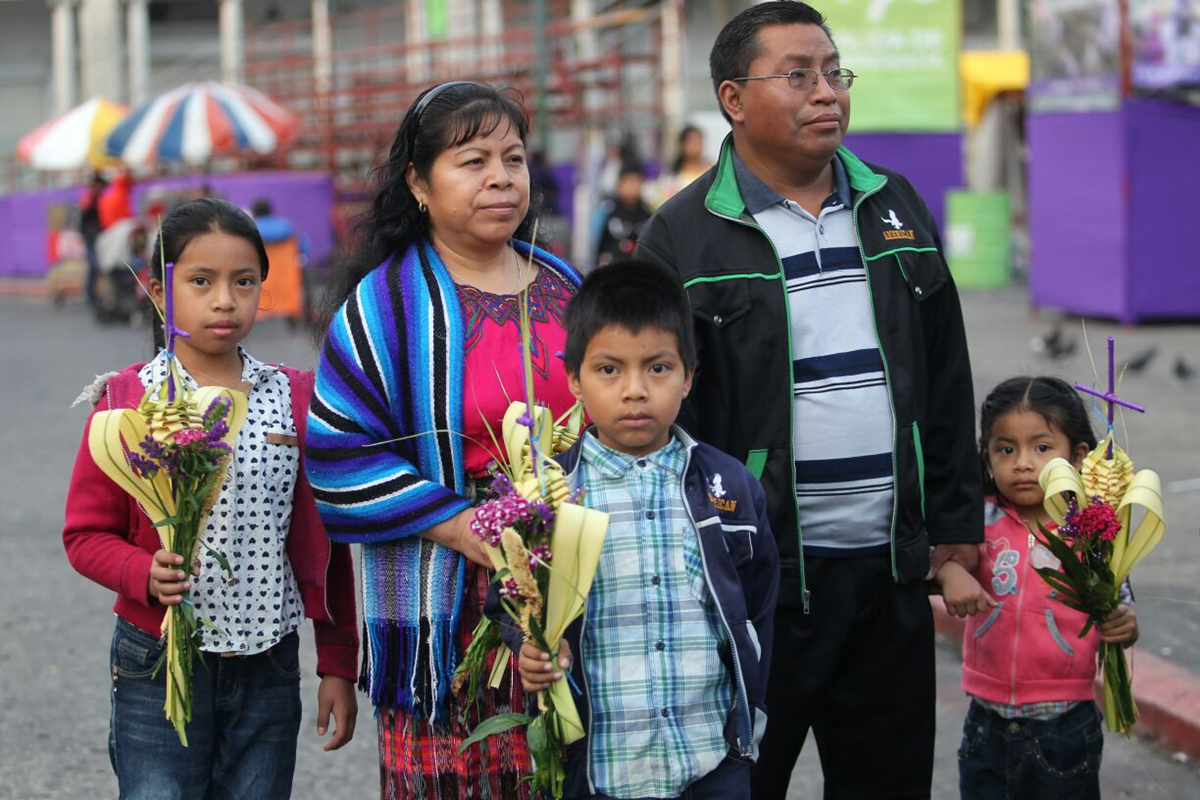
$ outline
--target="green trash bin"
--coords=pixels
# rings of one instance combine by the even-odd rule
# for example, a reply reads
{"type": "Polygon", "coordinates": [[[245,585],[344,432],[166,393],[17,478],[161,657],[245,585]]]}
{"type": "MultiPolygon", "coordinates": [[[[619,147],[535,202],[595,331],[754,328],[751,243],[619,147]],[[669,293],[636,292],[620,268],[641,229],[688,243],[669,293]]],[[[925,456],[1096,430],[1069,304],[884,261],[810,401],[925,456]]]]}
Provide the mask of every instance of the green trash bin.
{"type": "Polygon", "coordinates": [[[974,192],[962,190],[952,190],[947,193],[946,212],[946,255],[954,280],[959,288],[995,288],[1007,285],[1011,279],[1009,260],[1010,240],[1010,220],[1009,201],[1006,192],[974,192]]]}

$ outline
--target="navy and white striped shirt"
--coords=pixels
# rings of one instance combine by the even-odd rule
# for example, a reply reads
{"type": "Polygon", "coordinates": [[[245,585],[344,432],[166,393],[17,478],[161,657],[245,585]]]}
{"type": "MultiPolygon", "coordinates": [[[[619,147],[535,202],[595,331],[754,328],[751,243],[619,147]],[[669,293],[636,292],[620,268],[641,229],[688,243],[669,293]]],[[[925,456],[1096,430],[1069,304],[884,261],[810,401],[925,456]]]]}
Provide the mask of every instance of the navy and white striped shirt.
{"type": "Polygon", "coordinates": [[[845,556],[888,550],[893,509],[893,418],[868,287],[854,229],[848,178],[839,158],[833,158],[835,188],[815,217],[796,203],[780,196],[752,173],[734,153],[736,179],[747,210],[773,242],[781,260],[787,281],[794,377],[794,435],[797,506],[806,555],[845,556]]]}

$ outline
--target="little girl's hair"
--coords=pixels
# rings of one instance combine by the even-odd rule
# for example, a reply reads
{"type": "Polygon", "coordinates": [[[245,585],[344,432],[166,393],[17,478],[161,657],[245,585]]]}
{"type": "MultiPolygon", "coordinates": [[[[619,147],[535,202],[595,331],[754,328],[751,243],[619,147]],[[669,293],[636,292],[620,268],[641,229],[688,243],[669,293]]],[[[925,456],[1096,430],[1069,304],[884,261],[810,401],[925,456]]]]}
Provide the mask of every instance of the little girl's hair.
{"type": "MultiPolygon", "coordinates": [[[[214,198],[202,198],[182,205],[174,209],[162,220],[160,234],[155,239],[153,253],[149,265],[151,278],[163,281],[163,263],[176,262],[189,243],[196,238],[208,233],[218,232],[244,239],[254,247],[260,264],[262,280],[267,278],[269,263],[263,240],[253,219],[240,208],[225,200],[214,198]]],[[[151,314],[151,320],[155,349],[166,346],[161,320],[157,314],[151,314]]]]}
{"type": "Polygon", "coordinates": [[[985,495],[997,495],[998,489],[987,467],[988,444],[996,420],[1004,414],[1017,409],[1038,413],[1066,437],[1073,452],[1078,444],[1086,444],[1089,450],[1095,448],[1097,441],[1089,422],[1087,411],[1080,396],[1072,386],[1058,378],[1046,376],[1032,377],[1022,376],[1007,379],[994,388],[980,407],[980,449],[984,491],[985,495]]]}

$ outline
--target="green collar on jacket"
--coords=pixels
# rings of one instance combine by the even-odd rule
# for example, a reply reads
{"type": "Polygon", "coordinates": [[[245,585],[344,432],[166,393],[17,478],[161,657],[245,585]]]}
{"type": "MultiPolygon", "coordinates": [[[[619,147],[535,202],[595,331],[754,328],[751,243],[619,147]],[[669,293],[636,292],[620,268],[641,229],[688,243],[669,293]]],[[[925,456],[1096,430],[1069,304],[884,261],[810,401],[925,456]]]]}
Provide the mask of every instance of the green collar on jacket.
{"type": "MultiPolygon", "coordinates": [[[[715,178],[705,200],[706,208],[721,215],[738,218],[745,212],[745,207],[738,187],[732,158],[733,150],[732,133],[723,140],[715,178]]],[[[851,189],[856,192],[863,192],[876,189],[886,181],[886,177],[874,172],[845,146],[840,146],[837,152],[846,170],[851,189]]]]}

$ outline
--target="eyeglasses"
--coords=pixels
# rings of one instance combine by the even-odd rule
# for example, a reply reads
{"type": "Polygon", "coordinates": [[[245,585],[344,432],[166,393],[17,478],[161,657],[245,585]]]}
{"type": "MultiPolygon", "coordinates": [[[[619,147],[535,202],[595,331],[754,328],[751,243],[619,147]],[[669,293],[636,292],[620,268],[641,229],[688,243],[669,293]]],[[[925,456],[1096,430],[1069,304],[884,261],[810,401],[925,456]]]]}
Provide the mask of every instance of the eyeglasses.
{"type": "Polygon", "coordinates": [[[786,78],[791,89],[802,92],[807,93],[814,89],[818,84],[819,76],[824,76],[829,87],[835,91],[844,92],[849,90],[857,76],[851,70],[843,68],[833,69],[823,72],[808,68],[795,68],[784,74],[742,77],[731,79],[735,81],[744,81],[782,78],[786,78]]]}

